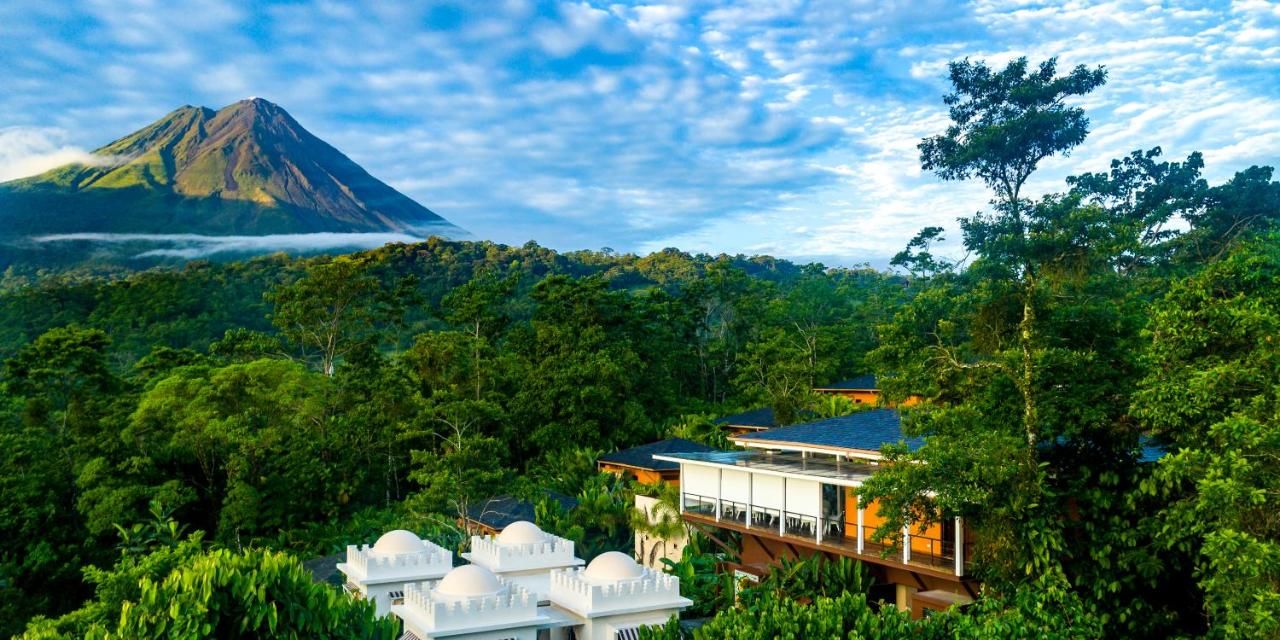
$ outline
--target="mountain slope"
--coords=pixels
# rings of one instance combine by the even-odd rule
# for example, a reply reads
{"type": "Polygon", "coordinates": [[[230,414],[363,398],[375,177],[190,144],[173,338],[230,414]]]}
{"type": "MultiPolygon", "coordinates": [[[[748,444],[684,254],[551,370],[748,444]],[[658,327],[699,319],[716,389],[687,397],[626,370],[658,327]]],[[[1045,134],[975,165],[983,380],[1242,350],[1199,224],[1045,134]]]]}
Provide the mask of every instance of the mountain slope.
{"type": "Polygon", "coordinates": [[[460,230],[426,208],[377,179],[333,147],[308,132],[283,109],[267,101],[255,98],[238,102],[217,111],[201,107],[183,106],[147,127],[95,150],[96,165],[69,165],[32,177],[0,184],[0,234],[12,237],[65,233],[115,233],[249,235],[324,232],[398,232],[419,235],[456,235],[460,230]]]}

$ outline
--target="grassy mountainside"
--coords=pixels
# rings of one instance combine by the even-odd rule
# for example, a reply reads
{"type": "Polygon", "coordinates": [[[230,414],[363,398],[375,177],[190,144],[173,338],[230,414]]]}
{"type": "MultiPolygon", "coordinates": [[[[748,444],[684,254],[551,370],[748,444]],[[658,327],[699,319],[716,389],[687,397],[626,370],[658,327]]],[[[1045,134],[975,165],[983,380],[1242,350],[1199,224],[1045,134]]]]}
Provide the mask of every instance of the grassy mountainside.
{"type": "Polygon", "coordinates": [[[185,105],[145,128],[93,151],[101,161],[92,165],[67,165],[40,175],[0,184],[0,233],[11,245],[28,236],[67,233],[191,233],[215,235],[250,235],[322,232],[400,232],[413,233],[458,231],[443,218],[373,177],[350,159],[303,128],[283,108],[256,97],[216,110],[185,105]]]}

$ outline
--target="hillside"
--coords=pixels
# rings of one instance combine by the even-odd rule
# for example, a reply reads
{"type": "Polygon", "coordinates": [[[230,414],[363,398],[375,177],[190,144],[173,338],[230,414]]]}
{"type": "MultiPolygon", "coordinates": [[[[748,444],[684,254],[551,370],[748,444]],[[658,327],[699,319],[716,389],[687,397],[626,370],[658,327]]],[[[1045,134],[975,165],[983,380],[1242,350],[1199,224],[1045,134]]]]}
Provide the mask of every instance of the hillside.
{"type": "Polygon", "coordinates": [[[40,175],[0,184],[0,236],[10,245],[23,246],[33,237],[72,233],[250,235],[318,233],[401,233],[419,237],[436,234],[455,236],[462,231],[428,209],[375,178],[335,148],[308,132],[279,105],[254,97],[216,111],[203,107],[184,106],[146,127],[93,151],[99,164],[62,166],[40,175]]]}

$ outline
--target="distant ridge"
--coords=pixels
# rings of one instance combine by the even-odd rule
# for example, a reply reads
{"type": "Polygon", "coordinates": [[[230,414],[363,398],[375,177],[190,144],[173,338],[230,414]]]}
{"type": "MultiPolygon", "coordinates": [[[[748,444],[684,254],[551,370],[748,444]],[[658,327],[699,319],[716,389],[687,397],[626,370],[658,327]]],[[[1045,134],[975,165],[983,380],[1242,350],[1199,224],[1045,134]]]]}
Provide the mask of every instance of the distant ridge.
{"type": "Polygon", "coordinates": [[[455,237],[466,233],[432,211],[375,178],[335,148],[310,133],[279,106],[260,98],[249,98],[215,111],[206,107],[182,106],[149,126],[93,151],[99,162],[63,166],[39,175],[0,184],[0,237],[23,237],[79,233],[250,235],[315,233],[400,233],[420,237],[435,235],[455,237]]]}

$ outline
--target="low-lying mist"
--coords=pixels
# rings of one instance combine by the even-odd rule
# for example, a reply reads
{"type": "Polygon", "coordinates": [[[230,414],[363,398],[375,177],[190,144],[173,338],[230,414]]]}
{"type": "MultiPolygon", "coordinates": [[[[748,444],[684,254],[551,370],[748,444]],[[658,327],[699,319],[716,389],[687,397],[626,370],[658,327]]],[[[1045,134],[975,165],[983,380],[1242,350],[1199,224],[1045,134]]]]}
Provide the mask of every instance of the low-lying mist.
{"type": "MultiPolygon", "coordinates": [[[[191,259],[238,253],[256,254],[277,252],[308,253],[345,249],[371,249],[390,243],[408,243],[419,242],[431,235],[447,235],[443,233],[431,233],[431,229],[421,229],[422,236],[403,233],[339,233],[329,232],[290,234],[217,236],[193,234],[89,233],[73,233],[38,236],[32,239],[38,243],[85,242],[119,245],[127,244],[132,245],[131,249],[153,245],[133,255],[134,258],[174,258],[191,259]]],[[[451,227],[448,236],[456,236],[457,229],[451,227]]]]}

